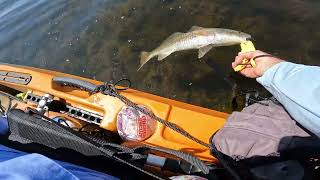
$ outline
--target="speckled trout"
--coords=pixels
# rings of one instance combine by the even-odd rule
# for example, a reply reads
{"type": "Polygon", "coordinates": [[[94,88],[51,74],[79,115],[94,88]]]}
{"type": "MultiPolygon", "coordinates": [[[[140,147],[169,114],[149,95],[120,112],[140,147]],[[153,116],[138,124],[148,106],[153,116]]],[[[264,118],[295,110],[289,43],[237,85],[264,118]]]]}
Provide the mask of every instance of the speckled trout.
{"type": "Polygon", "coordinates": [[[174,52],[178,51],[194,49],[199,49],[198,58],[200,59],[214,47],[235,45],[251,39],[251,35],[241,32],[233,30],[228,29],[216,28],[205,28],[197,26],[193,26],[189,31],[185,33],[177,32],[173,34],[163,41],[161,45],[152,51],[150,52],[141,52],[140,66],[138,70],[153,57],[157,56],[159,61],[163,60],[165,58],[174,52]]]}

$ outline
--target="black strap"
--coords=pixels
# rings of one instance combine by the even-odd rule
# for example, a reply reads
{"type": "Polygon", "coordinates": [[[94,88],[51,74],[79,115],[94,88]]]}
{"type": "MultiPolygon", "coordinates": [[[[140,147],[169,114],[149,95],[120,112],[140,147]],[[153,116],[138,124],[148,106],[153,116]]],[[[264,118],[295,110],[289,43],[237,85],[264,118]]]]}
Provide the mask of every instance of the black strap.
{"type": "Polygon", "coordinates": [[[202,171],[204,174],[208,174],[210,170],[208,166],[203,162],[197,158],[191,155],[180,151],[176,151],[171,149],[156,147],[148,146],[144,145],[146,146],[142,146],[134,148],[134,151],[141,151],[152,150],[164,153],[171,155],[172,155],[181,159],[189,163],[194,166],[198,169],[202,171]]]}
{"type": "Polygon", "coordinates": [[[227,170],[234,179],[235,180],[240,180],[242,179],[238,174],[231,166],[223,156],[223,154],[217,149],[213,140],[214,139],[214,135],[219,131],[216,131],[210,138],[209,142],[211,142],[211,148],[212,146],[211,150],[212,154],[217,158],[222,166],[223,167],[227,170]]]}
{"type": "Polygon", "coordinates": [[[253,57],[253,60],[255,60],[259,58],[266,57],[275,57],[269,54],[263,54],[265,55],[260,55],[253,57]]]}
{"type": "Polygon", "coordinates": [[[141,172],[142,172],[156,179],[163,180],[164,180],[164,179],[158,176],[143,169],[131,163],[129,163],[129,162],[122,159],[116,156],[113,157],[113,158],[120,162],[129,166],[140,171],[141,172]]]}
{"type": "Polygon", "coordinates": [[[230,165],[225,159],[224,156],[223,158],[221,152],[217,150],[216,146],[215,146],[213,142],[212,147],[212,152],[219,161],[221,163],[222,167],[224,167],[230,174],[235,180],[241,180],[240,176],[238,174],[230,165]]]}

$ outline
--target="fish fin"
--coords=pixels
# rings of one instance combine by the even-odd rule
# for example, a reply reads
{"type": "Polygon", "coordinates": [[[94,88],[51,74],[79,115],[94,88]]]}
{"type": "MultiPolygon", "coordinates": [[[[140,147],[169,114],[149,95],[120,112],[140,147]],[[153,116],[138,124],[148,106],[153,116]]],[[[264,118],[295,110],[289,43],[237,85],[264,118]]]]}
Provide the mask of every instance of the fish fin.
{"type": "Polygon", "coordinates": [[[199,47],[199,52],[198,56],[199,60],[201,58],[207,53],[215,46],[213,45],[206,45],[208,46],[204,46],[200,48],[199,47]]]}
{"type": "Polygon", "coordinates": [[[152,57],[150,57],[150,53],[148,52],[143,51],[142,53],[141,51],[140,60],[140,66],[137,71],[139,71],[145,63],[149,61],[152,57]]]}
{"type": "Polygon", "coordinates": [[[171,54],[171,52],[169,53],[163,53],[158,55],[158,61],[161,61],[162,60],[171,54]]]}
{"type": "Polygon", "coordinates": [[[190,30],[187,32],[191,32],[197,30],[205,29],[205,28],[198,26],[192,26],[190,30]]]}

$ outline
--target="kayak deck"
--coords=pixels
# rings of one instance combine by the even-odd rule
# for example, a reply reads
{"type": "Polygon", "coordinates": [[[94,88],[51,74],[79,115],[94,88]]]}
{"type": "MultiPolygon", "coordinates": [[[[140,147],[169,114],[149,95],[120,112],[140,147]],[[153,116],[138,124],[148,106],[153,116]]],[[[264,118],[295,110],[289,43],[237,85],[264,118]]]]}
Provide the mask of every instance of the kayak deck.
{"type": "MultiPolygon", "coordinates": [[[[100,124],[101,128],[116,132],[116,120],[117,114],[125,104],[117,98],[99,93],[92,95],[84,91],[70,87],[60,86],[53,83],[52,79],[57,76],[74,78],[87,81],[94,84],[100,85],[102,82],[62,73],[52,71],[29,67],[4,64],[0,64],[0,84],[17,90],[21,92],[31,92],[36,95],[41,96],[48,94],[52,95],[54,99],[62,101],[68,105],[101,115],[103,117],[100,124]],[[20,80],[14,81],[10,80],[9,72],[24,76],[30,77],[29,83],[21,83],[20,80]]],[[[209,143],[209,138],[224,125],[228,114],[200,107],[146,93],[132,89],[128,89],[119,93],[135,103],[144,105],[151,109],[156,116],[171,122],[179,126],[190,134],[204,142],[209,143]]],[[[170,148],[175,150],[179,150],[193,154],[203,160],[216,163],[216,159],[210,155],[209,149],[192,141],[158,122],[156,132],[149,138],[141,143],[143,143],[155,146],[170,148]]],[[[136,142],[124,142],[129,146],[133,146],[140,144],[136,142]]]]}

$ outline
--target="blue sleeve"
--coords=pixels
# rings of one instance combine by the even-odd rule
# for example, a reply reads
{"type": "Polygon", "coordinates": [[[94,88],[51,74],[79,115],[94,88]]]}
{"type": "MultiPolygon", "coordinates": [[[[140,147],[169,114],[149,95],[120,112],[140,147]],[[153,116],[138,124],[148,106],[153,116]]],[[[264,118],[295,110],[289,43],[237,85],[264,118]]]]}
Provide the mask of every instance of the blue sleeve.
{"type": "Polygon", "coordinates": [[[292,117],[304,127],[319,137],[320,137],[320,67],[314,66],[309,66],[296,64],[288,62],[282,62],[275,65],[266,71],[262,77],[257,78],[257,81],[264,86],[267,90],[273,94],[278,101],[282,104],[292,117]]]}
{"type": "Polygon", "coordinates": [[[42,179],[59,180],[63,179],[64,180],[88,180],[95,179],[102,180],[117,180],[119,179],[110,175],[99,172],[83,167],[66,162],[59,161],[50,159],[42,155],[38,154],[30,154],[7,147],[0,144],[0,179],[3,180],[12,180],[10,179],[27,180],[34,179],[38,180],[42,179]]]}
{"type": "Polygon", "coordinates": [[[0,165],[1,172],[0,173],[0,178],[5,180],[14,179],[22,180],[37,179],[47,179],[58,180],[62,179],[69,180],[80,180],[78,178],[68,171],[53,161],[39,154],[28,154],[5,161],[1,162],[0,165]]]}

